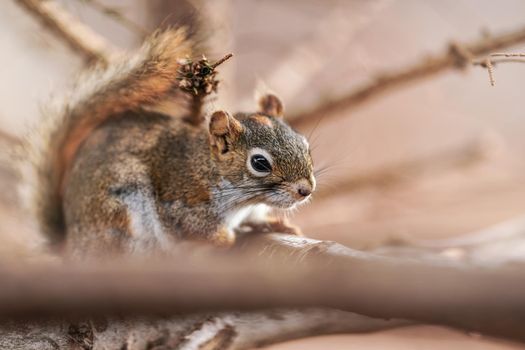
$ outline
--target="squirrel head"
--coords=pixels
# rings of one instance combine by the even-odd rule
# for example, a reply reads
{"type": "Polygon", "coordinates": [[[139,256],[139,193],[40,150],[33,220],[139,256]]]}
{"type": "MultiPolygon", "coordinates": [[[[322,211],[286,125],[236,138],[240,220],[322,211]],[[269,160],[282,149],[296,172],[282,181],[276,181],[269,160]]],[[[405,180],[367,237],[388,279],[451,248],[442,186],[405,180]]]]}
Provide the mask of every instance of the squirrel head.
{"type": "Polygon", "coordinates": [[[222,178],[227,184],[226,200],[234,202],[238,206],[263,203],[276,208],[289,209],[307,201],[316,185],[309,145],[305,137],[293,130],[283,119],[283,103],[274,95],[269,94],[260,98],[258,111],[254,113],[239,113],[233,116],[223,111],[215,111],[211,117],[209,127],[210,144],[214,161],[222,178]]]}

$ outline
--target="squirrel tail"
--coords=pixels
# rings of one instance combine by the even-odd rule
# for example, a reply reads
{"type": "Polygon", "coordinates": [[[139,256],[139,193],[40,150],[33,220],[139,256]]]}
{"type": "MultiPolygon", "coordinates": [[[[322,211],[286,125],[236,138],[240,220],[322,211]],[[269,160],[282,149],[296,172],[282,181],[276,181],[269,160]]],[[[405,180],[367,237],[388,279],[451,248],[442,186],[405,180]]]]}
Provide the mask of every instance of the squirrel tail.
{"type": "Polygon", "coordinates": [[[183,29],[170,29],[155,34],[146,42],[136,54],[118,59],[104,67],[95,67],[80,77],[66,97],[51,103],[45,108],[42,122],[26,140],[22,171],[25,180],[22,195],[35,216],[42,232],[47,236],[51,243],[59,243],[65,237],[65,226],[62,207],[63,183],[75,154],[82,143],[98,125],[123,112],[158,104],[173,96],[178,85],[177,76],[181,63],[186,57],[191,57],[194,45],[183,29]]]}

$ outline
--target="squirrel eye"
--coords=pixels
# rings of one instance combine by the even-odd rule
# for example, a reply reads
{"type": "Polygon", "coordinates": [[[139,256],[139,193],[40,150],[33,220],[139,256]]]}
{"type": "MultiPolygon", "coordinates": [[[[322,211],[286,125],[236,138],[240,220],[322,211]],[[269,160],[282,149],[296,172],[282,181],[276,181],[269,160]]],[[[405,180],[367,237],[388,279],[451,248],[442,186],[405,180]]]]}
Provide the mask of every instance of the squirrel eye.
{"type": "Polygon", "coordinates": [[[270,162],[262,155],[258,154],[251,156],[250,163],[251,165],[254,170],[261,173],[270,173],[272,169],[270,162]]]}
{"type": "Polygon", "coordinates": [[[263,177],[271,174],[272,170],[273,163],[273,159],[269,152],[261,148],[256,147],[249,150],[248,155],[246,159],[246,165],[249,172],[254,176],[259,177],[263,177]]]}

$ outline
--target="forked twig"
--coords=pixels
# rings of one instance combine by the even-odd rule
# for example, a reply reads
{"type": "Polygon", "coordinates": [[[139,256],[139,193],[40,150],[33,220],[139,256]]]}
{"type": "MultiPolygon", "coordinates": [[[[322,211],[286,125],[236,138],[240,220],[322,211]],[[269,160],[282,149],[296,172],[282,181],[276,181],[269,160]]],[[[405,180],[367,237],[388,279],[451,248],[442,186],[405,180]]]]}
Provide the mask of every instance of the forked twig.
{"type": "Polygon", "coordinates": [[[474,65],[478,65],[487,69],[491,86],[495,86],[494,69],[494,65],[497,63],[505,63],[512,62],[521,63],[525,63],[525,53],[492,53],[485,58],[480,60],[476,60],[471,63],[474,65]]]}

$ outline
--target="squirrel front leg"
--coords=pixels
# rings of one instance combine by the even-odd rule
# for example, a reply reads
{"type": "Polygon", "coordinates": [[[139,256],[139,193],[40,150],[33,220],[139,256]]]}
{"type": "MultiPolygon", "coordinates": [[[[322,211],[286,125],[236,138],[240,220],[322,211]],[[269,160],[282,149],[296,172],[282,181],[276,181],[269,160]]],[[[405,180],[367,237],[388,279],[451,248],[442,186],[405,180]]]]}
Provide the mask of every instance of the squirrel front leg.
{"type": "Polygon", "coordinates": [[[298,226],[291,224],[287,218],[275,217],[269,217],[263,221],[249,221],[245,222],[241,225],[240,229],[244,232],[248,231],[256,233],[280,233],[301,236],[303,236],[301,229],[298,226]]]}
{"type": "Polygon", "coordinates": [[[300,228],[289,221],[288,218],[282,217],[272,217],[268,219],[267,224],[273,232],[282,233],[300,236],[304,236],[300,228]]]}
{"type": "Polygon", "coordinates": [[[240,225],[240,229],[243,233],[247,231],[257,233],[281,233],[301,236],[303,235],[299,227],[291,224],[287,218],[272,214],[269,207],[263,205],[255,208],[252,212],[240,225]]]}

